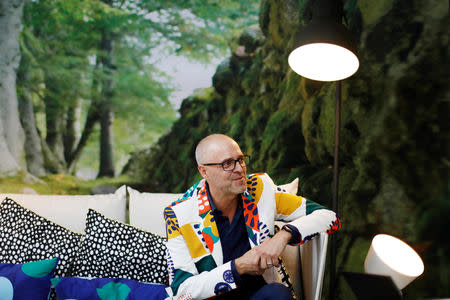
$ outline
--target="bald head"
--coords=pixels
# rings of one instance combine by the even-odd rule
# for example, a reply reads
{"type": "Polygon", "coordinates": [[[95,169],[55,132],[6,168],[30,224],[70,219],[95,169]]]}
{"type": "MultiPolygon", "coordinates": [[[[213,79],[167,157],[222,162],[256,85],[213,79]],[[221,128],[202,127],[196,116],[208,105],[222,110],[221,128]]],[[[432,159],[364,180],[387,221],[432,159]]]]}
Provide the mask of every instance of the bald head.
{"type": "Polygon", "coordinates": [[[214,156],[214,154],[230,145],[235,145],[239,148],[238,144],[231,138],[223,134],[211,134],[200,141],[197,146],[195,151],[195,155],[198,166],[205,163],[210,163],[210,159],[214,156]]]}
{"type": "Polygon", "coordinates": [[[235,163],[244,156],[238,144],[231,138],[222,134],[212,134],[201,140],[197,146],[195,154],[198,165],[198,170],[207,183],[211,194],[217,207],[217,203],[233,201],[237,199],[236,195],[242,193],[247,189],[246,178],[246,166],[245,162],[235,163]],[[226,162],[230,165],[234,162],[234,168],[226,171],[223,164],[226,162]]]}

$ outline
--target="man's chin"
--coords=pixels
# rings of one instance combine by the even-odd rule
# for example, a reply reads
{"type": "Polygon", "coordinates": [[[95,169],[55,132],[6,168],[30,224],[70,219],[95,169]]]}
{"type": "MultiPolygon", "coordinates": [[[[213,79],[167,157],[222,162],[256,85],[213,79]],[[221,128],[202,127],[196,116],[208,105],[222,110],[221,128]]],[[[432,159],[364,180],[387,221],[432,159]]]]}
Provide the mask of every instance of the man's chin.
{"type": "Polygon", "coordinates": [[[240,194],[246,191],[247,187],[246,181],[245,177],[240,180],[236,180],[234,183],[234,189],[236,192],[236,194],[240,194]]]}

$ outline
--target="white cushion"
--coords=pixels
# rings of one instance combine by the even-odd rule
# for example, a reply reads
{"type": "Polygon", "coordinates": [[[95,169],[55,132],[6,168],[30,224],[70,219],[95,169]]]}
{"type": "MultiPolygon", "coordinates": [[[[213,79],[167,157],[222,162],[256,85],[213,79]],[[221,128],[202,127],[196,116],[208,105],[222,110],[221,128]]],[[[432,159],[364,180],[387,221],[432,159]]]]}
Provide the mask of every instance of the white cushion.
{"type": "Polygon", "coordinates": [[[277,186],[283,189],[287,191],[286,192],[296,195],[297,195],[298,189],[299,179],[297,178],[295,178],[292,182],[282,185],[277,186]]]}
{"type": "Polygon", "coordinates": [[[161,236],[165,237],[166,235],[165,221],[163,215],[164,208],[182,196],[184,194],[158,193],[142,193],[129,187],[127,187],[129,195],[129,219],[130,225],[134,226],[143,230],[152,232],[161,236]]]}
{"type": "Polygon", "coordinates": [[[92,195],[39,195],[17,194],[0,194],[0,201],[7,197],[14,200],[26,208],[30,209],[37,214],[50,220],[66,228],[78,233],[83,233],[85,228],[86,217],[89,207],[103,214],[109,218],[122,222],[126,222],[126,187],[122,185],[114,194],[92,195]]]}

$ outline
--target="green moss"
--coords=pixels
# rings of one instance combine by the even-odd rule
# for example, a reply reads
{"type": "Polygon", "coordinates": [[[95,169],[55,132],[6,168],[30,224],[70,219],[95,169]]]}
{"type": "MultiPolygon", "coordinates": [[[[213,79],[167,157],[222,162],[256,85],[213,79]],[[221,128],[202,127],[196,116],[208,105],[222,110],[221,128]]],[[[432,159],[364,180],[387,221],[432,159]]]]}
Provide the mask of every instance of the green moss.
{"type": "Polygon", "coordinates": [[[372,24],[376,22],[383,15],[387,13],[392,6],[395,0],[380,0],[376,1],[366,0],[359,0],[358,2],[360,10],[362,14],[364,25],[367,26],[372,24]]]}
{"type": "Polygon", "coordinates": [[[262,139],[262,143],[261,154],[263,155],[276,141],[277,137],[279,137],[282,131],[286,126],[286,122],[289,122],[286,118],[287,113],[283,111],[278,111],[271,116],[267,125],[265,128],[264,133],[262,139]]]}
{"type": "Polygon", "coordinates": [[[246,95],[249,96],[255,93],[256,92],[254,91],[259,89],[259,81],[261,72],[262,60],[260,55],[257,55],[253,60],[251,67],[246,71],[242,78],[241,84],[242,88],[245,92],[246,95]]]}
{"type": "Polygon", "coordinates": [[[216,94],[215,89],[211,87],[209,88],[196,89],[194,92],[193,97],[198,100],[209,101],[215,98],[216,94]]]}
{"type": "Polygon", "coordinates": [[[280,33],[280,22],[274,20],[280,20],[280,11],[279,6],[281,6],[280,1],[271,1],[269,16],[269,17],[271,21],[269,24],[268,29],[268,36],[271,40],[273,46],[279,49],[283,47],[284,41],[284,40],[280,33]]]}
{"type": "Polygon", "coordinates": [[[260,7],[259,20],[259,24],[261,29],[265,36],[266,35],[268,34],[268,28],[270,21],[270,14],[269,16],[270,10],[270,0],[262,0],[261,3],[260,7]]]}
{"type": "Polygon", "coordinates": [[[335,85],[329,85],[324,87],[327,92],[323,97],[321,103],[316,104],[321,106],[320,114],[318,118],[317,124],[318,128],[318,137],[321,143],[323,143],[323,149],[331,156],[334,152],[335,128],[336,123],[336,119],[335,115],[336,109],[335,91],[336,91],[335,85]]]}
{"type": "Polygon", "coordinates": [[[237,136],[241,133],[243,132],[243,128],[245,123],[241,121],[243,117],[239,112],[235,112],[229,119],[229,131],[228,131],[231,136],[237,136]]]}

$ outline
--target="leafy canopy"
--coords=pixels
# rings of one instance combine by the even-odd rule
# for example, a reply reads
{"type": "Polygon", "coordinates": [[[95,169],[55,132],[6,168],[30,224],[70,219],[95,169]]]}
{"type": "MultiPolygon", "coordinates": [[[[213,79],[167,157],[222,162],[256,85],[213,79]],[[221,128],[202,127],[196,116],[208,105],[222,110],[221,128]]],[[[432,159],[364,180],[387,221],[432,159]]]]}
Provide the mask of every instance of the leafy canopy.
{"type": "MultiPolygon", "coordinates": [[[[19,92],[32,92],[36,113],[43,113],[45,107],[54,106],[65,109],[78,105],[82,101],[82,117],[86,117],[89,106],[100,97],[102,80],[106,78],[114,80],[114,88],[112,102],[116,121],[128,129],[126,140],[134,146],[132,150],[152,144],[157,137],[167,130],[176,117],[169,98],[174,87],[169,76],[154,66],[155,61],[174,54],[185,56],[192,60],[207,63],[211,58],[225,55],[228,51],[227,42],[237,30],[257,22],[259,1],[223,0],[200,1],[108,0],[36,0],[27,2],[24,8],[23,27],[21,39],[22,60],[20,70],[25,75],[18,87],[19,92]],[[114,42],[112,54],[102,53],[101,42],[102,36],[106,31],[114,42]],[[99,62],[99,58],[111,54],[112,70],[106,70],[99,62]]],[[[40,131],[45,134],[45,125],[40,123],[40,131]]],[[[47,109],[47,114],[53,113],[47,109]]],[[[118,138],[124,138],[123,133],[118,138]]]]}

